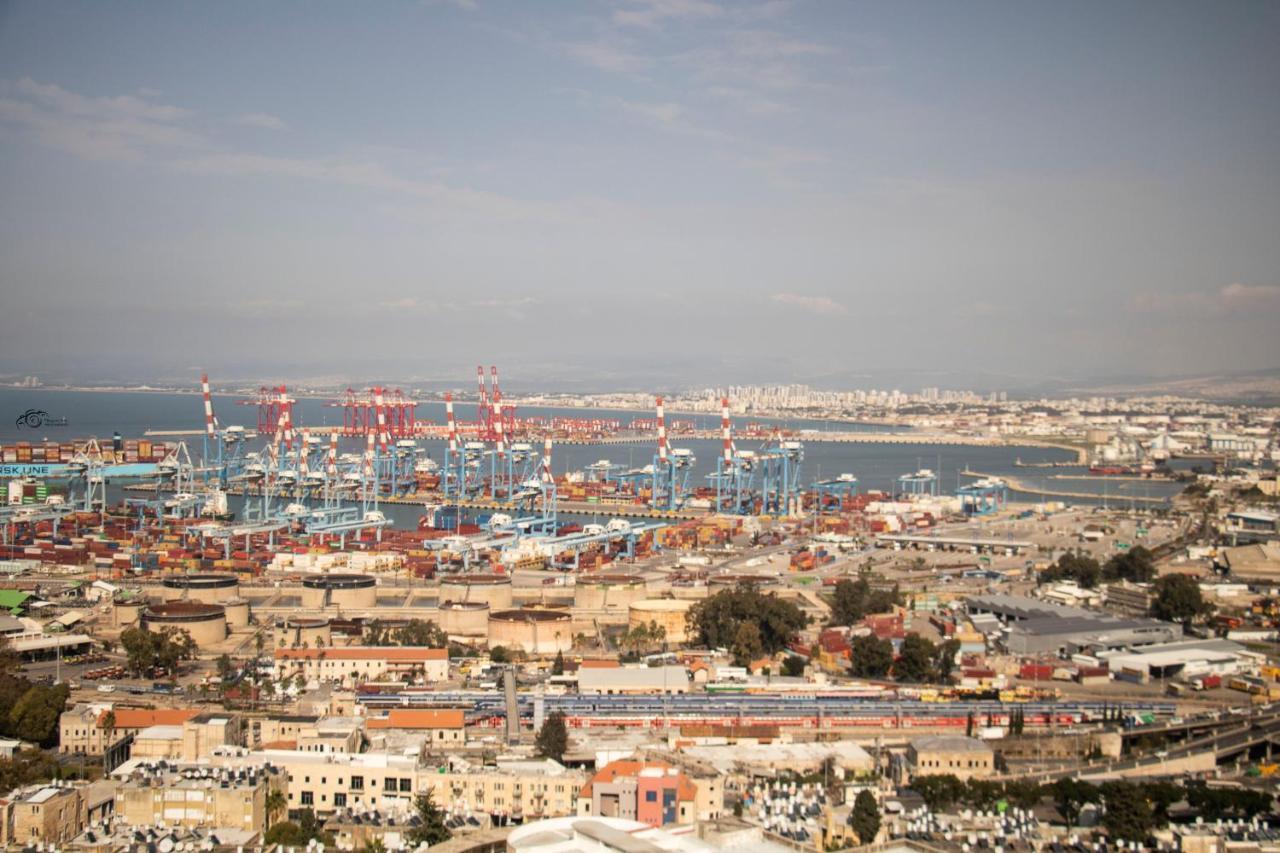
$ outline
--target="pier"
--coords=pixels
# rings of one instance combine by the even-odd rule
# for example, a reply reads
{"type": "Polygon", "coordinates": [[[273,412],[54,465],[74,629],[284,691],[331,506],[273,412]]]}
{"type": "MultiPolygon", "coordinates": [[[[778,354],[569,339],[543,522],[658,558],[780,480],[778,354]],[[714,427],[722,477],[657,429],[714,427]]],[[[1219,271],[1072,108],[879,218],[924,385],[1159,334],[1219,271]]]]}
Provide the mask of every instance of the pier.
{"type": "Polygon", "coordinates": [[[1170,502],[1170,498],[1143,496],[1124,494],[1111,495],[1043,488],[1031,485],[1015,476],[987,474],[966,469],[960,473],[964,476],[989,479],[1003,480],[1011,490],[1023,493],[1041,495],[1045,497],[1070,498],[1093,501],[1105,501],[1114,500],[1121,503],[1141,503],[1151,505],[1165,505],[1170,502]]]}

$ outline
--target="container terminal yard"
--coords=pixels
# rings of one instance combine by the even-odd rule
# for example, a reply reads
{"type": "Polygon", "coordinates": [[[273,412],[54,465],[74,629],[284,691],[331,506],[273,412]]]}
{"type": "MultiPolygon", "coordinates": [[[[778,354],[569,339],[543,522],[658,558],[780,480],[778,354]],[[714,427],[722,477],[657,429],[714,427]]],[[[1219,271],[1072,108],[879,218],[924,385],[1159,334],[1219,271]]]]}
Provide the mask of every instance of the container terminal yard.
{"type": "MultiPolygon", "coordinates": [[[[512,837],[522,823],[591,813],[615,779],[668,778],[688,811],[667,824],[728,821],[759,843],[817,849],[856,842],[848,817],[862,791],[875,791],[886,834],[907,833],[938,778],[968,797],[971,776],[1002,794],[1038,789],[1045,828],[1053,824],[1057,780],[1121,781],[1141,791],[1163,779],[1199,790],[1255,790],[1269,804],[1280,715],[1280,662],[1276,659],[1275,516],[1248,503],[1259,478],[1237,481],[1220,469],[1172,497],[1129,496],[1111,507],[1075,485],[1055,490],[969,469],[953,485],[927,466],[902,470],[883,488],[864,487],[856,472],[810,472],[805,447],[823,441],[880,441],[876,433],[811,435],[777,426],[739,426],[723,397],[714,442],[654,399],[653,418],[525,418],[503,399],[496,370],[478,372],[478,403],[465,421],[449,396],[440,427],[417,418],[415,400],[378,386],[337,399],[341,428],[302,424],[283,385],[245,400],[256,424],[223,424],[203,379],[201,429],[3,446],[0,563],[9,650],[34,691],[65,687],[52,732],[60,764],[92,781],[18,795],[15,804],[60,789],[84,800],[107,786],[117,815],[136,813],[135,797],[161,769],[282,794],[288,817],[308,812],[338,838],[353,828],[399,845],[405,820],[428,790],[463,850],[512,837]],[[815,813],[768,823],[752,813],[766,790],[812,798],[815,813]],[[601,457],[574,469],[557,464],[557,447],[591,443],[601,457]],[[392,784],[373,798],[365,776],[392,784]],[[628,464],[607,455],[625,447],[628,464]]],[[[79,833],[117,832],[119,818],[82,819],[79,833]]],[[[243,820],[265,839],[272,816],[259,806],[243,820]]],[[[956,817],[965,831],[990,831],[987,816],[956,817]]],[[[618,802],[643,798],[623,783],[618,802]]]]}

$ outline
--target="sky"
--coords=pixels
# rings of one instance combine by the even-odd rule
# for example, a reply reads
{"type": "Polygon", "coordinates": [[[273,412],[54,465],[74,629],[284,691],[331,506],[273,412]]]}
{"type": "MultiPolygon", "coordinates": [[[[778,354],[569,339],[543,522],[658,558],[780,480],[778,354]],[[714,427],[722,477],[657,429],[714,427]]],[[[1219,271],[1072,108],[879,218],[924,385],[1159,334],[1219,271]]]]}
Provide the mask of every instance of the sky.
{"type": "Polygon", "coordinates": [[[190,377],[198,368],[227,379],[467,380],[476,362],[499,364],[512,385],[783,382],[855,387],[887,374],[1012,384],[1040,379],[1195,374],[1280,368],[1280,5],[1272,2],[843,2],[815,0],[657,0],[201,3],[0,2],[0,378],[25,374],[78,378],[190,377]]]}

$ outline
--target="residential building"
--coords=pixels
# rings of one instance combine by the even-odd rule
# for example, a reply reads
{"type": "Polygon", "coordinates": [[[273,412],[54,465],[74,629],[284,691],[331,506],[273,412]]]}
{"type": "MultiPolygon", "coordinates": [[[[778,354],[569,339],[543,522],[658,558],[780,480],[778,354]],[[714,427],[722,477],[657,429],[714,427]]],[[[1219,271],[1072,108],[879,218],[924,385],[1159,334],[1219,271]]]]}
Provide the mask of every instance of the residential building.
{"type": "Polygon", "coordinates": [[[526,820],[575,814],[580,790],[587,779],[585,772],[567,769],[550,758],[513,761],[500,761],[498,765],[472,768],[461,762],[442,773],[432,770],[425,775],[424,783],[433,790],[435,801],[447,810],[476,812],[510,816],[526,820]]]}
{"type": "Polygon", "coordinates": [[[226,768],[194,768],[177,771],[163,770],[150,762],[130,761],[127,772],[123,767],[116,775],[124,777],[115,793],[115,812],[126,823],[138,826],[158,825],[192,827],[224,827],[261,833],[268,825],[267,800],[272,790],[286,791],[286,779],[283,771],[274,767],[251,768],[239,773],[226,768]]]}
{"type": "Polygon", "coordinates": [[[412,810],[415,796],[425,789],[424,777],[437,771],[424,769],[416,756],[379,753],[306,752],[294,749],[268,749],[259,750],[217,749],[208,757],[215,766],[251,768],[269,765],[281,768],[287,774],[287,801],[289,809],[310,808],[320,815],[327,815],[344,808],[377,809],[383,812],[407,812],[412,810]]]}
{"type": "Polygon", "coordinates": [[[14,793],[0,801],[0,843],[8,847],[31,847],[36,844],[53,845],[66,844],[82,832],[87,811],[83,788],[55,785],[38,785],[14,793]]]}
{"type": "Polygon", "coordinates": [[[610,763],[597,771],[583,787],[579,795],[578,808],[580,816],[613,817],[637,821],[652,826],[694,823],[697,818],[697,790],[693,782],[682,770],[662,761],[619,760],[610,763]]]}

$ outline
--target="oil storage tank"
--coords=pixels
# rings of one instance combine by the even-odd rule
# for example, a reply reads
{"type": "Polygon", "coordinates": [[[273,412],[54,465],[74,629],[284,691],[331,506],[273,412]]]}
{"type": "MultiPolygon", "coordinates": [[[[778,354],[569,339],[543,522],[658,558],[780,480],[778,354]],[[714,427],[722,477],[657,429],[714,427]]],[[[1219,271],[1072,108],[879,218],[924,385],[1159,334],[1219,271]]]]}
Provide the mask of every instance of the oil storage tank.
{"type": "Polygon", "coordinates": [[[207,603],[222,603],[239,596],[239,581],[235,575],[229,574],[206,573],[204,574],[190,574],[167,577],[162,580],[166,598],[207,603]]]}
{"type": "Polygon", "coordinates": [[[249,627],[251,611],[249,600],[241,598],[232,598],[221,603],[225,610],[227,625],[230,630],[249,627]]]}
{"type": "Polygon", "coordinates": [[[647,595],[646,583],[641,576],[630,574],[597,574],[579,576],[574,589],[574,608],[580,610],[617,612],[625,615],[629,607],[633,602],[644,599],[647,595]]]}
{"type": "Polygon", "coordinates": [[[570,650],[573,641],[572,616],[568,611],[539,609],[513,609],[490,613],[488,620],[488,644],[490,648],[497,646],[520,648],[532,655],[550,655],[570,650]]]}
{"type": "Polygon", "coordinates": [[[512,581],[510,575],[484,574],[461,574],[442,578],[440,583],[439,600],[442,604],[447,601],[462,602],[480,602],[488,604],[492,610],[503,610],[512,608],[512,581]]]}
{"type": "Polygon", "coordinates": [[[377,605],[376,580],[373,576],[365,574],[344,574],[333,573],[304,578],[302,582],[302,607],[311,610],[321,610],[329,607],[350,608],[373,608],[377,605]]]}
{"type": "Polygon", "coordinates": [[[186,631],[197,645],[216,644],[227,637],[227,624],[224,606],[198,602],[172,601],[148,606],[142,613],[142,625],[147,631],[158,633],[168,626],[186,631]]]}
{"type": "Polygon", "coordinates": [[[490,608],[489,603],[476,601],[472,602],[451,601],[440,604],[438,610],[438,626],[449,636],[476,638],[487,637],[490,608]]]}
{"type": "Polygon", "coordinates": [[[665,631],[665,641],[670,644],[678,644],[686,642],[688,638],[688,612],[695,602],[685,599],[645,599],[632,603],[629,607],[628,626],[632,628],[647,626],[652,622],[662,627],[665,631]]]}
{"type": "Polygon", "coordinates": [[[139,626],[142,614],[147,606],[146,600],[141,598],[128,598],[126,599],[118,599],[113,602],[112,616],[114,626],[122,628],[139,626]]]}
{"type": "Polygon", "coordinates": [[[332,645],[332,626],[329,619],[321,617],[291,616],[276,622],[273,632],[275,648],[313,648],[326,647],[332,645]]]}

